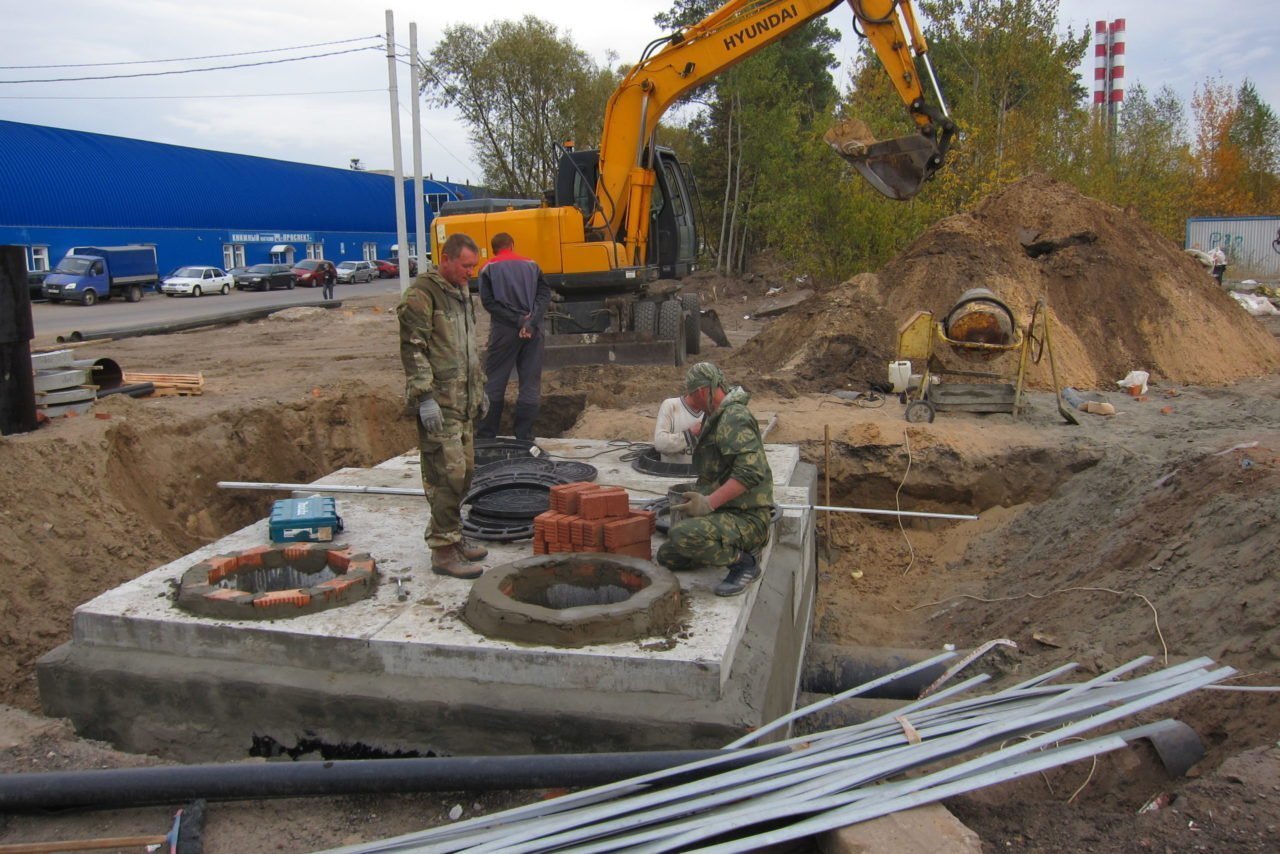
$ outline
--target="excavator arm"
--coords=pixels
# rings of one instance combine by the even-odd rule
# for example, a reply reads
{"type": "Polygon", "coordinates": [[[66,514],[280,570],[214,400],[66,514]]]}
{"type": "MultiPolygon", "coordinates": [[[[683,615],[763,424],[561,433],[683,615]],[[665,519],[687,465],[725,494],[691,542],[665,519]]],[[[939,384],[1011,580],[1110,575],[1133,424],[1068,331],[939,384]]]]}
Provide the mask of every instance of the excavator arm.
{"type": "MultiPolygon", "coordinates": [[[[648,237],[648,212],[654,184],[653,137],[662,115],[685,93],[840,4],[839,0],[730,0],[695,25],[651,45],[616,90],[607,106],[599,156],[596,208],[587,225],[598,234],[625,234],[625,256],[639,264],[645,256],[648,237]]],[[[869,40],[916,123],[918,135],[877,143],[859,122],[843,122],[828,132],[825,139],[879,191],[894,199],[910,199],[941,165],[955,130],[940,100],[937,107],[926,101],[913,58],[925,56],[927,49],[910,0],[848,0],[862,34],[869,40]]]]}

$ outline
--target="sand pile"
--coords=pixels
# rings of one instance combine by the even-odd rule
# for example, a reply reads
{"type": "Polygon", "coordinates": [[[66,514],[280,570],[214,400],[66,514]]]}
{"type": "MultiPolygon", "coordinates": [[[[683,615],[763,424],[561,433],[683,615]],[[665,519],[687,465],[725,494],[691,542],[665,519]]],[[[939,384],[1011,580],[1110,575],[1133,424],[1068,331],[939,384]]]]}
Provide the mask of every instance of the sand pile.
{"type": "MultiPolygon", "coordinates": [[[[729,361],[742,373],[761,375],[789,373],[808,388],[818,390],[885,380],[887,362],[894,357],[897,327],[918,310],[931,310],[940,320],[966,289],[989,287],[1013,309],[1020,325],[1026,325],[1037,299],[1044,297],[1049,307],[1060,382],[1082,388],[1110,388],[1130,370],[1147,370],[1157,382],[1214,386],[1280,369],[1280,344],[1213,282],[1204,269],[1133,214],[1080,194],[1073,186],[1036,174],[987,199],[976,210],[940,221],[876,274],[863,274],[813,299],[781,318],[745,346],[729,361]],[[1034,244],[1059,244],[1033,258],[1034,244]]],[[[1032,387],[1049,388],[1048,360],[1029,375],[1032,387]]],[[[1016,364],[993,366],[1012,374],[1016,364]]]]}

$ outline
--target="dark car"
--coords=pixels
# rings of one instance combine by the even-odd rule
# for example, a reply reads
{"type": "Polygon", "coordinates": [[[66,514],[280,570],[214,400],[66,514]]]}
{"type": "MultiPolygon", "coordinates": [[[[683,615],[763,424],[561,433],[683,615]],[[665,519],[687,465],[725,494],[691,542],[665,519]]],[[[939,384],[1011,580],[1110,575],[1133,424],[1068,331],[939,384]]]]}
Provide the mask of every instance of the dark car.
{"type": "Polygon", "coordinates": [[[249,267],[242,273],[235,276],[236,288],[243,290],[272,290],[278,287],[292,289],[295,285],[295,277],[289,265],[279,264],[257,264],[249,267]]]}
{"type": "Polygon", "coordinates": [[[50,271],[30,271],[27,275],[27,279],[29,287],[30,301],[43,300],[43,283],[50,271]]]}
{"type": "Polygon", "coordinates": [[[332,262],[319,259],[305,259],[295,264],[291,271],[296,278],[296,285],[311,287],[322,286],[327,282],[335,282],[337,277],[336,268],[332,262]]]}

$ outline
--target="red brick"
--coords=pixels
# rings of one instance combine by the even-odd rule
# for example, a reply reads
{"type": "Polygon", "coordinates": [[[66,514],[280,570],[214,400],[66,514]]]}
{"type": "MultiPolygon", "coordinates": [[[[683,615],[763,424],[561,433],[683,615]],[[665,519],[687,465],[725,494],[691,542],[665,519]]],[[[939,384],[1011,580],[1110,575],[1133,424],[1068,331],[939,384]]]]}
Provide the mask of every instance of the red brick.
{"type": "Polygon", "coordinates": [[[603,527],[604,533],[604,541],[606,548],[611,550],[619,546],[629,545],[648,540],[650,536],[648,519],[638,516],[606,522],[603,527]]]}
{"type": "Polygon", "coordinates": [[[329,565],[336,570],[342,571],[346,571],[354,552],[349,548],[343,549],[328,549],[326,558],[329,565]]]}
{"type": "Polygon", "coordinates": [[[534,554],[539,554],[544,555],[548,553],[546,542],[540,539],[535,539],[533,543],[533,550],[534,554]]]}
{"type": "Polygon", "coordinates": [[[604,522],[601,520],[584,520],[583,535],[583,545],[585,551],[598,551],[602,550],[604,545],[603,532],[604,522]]]}
{"type": "Polygon", "coordinates": [[[615,548],[607,549],[611,553],[629,556],[647,560],[650,560],[652,556],[651,545],[650,541],[646,539],[645,541],[615,548]]]}
{"type": "Polygon", "coordinates": [[[601,519],[613,516],[627,516],[627,494],[625,490],[617,487],[599,488],[595,491],[581,497],[578,511],[583,517],[591,519],[601,519]]]}
{"type": "Polygon", "coordinates": [[[624,517],[629,514],[629,496],[625,489],[619,488],[614,492],[610,492],[608,496],[608,516],[617,516],[624,517]]]}
{"type": "Polygon", "coordinates": [[[639,510],[631,510],[631,517],[642,517],[646,519],[649,527],[649,532],[651,536],[656,532],[656,515],[653,511],[639,510]]]}
{"type": "Polygon", "coordinates": [[[311,600],[311,595],[300,589],[292,589],[265,593],[256,598],[253,602],[253,607],[264,608],[291,604],[297,607],[307,606],[311,600]]]}
{"type": "Polygon", "coordinates": [[[568,514],[562,514],[556,521],[556,536],[559,542],[567,546],[571,544],[571,523],[576,520],[576,516],[568,514]]]}
{"type": "Polygon", "coordinates": [[[594,484],[586,482],[575,482],[567,484],[562,484],[551,487],[550,494],[550,505],[551,510],[562,513],[576,513],[578,509],[578,501],[577,494],[592,491],[596,488],[594,484]]]}

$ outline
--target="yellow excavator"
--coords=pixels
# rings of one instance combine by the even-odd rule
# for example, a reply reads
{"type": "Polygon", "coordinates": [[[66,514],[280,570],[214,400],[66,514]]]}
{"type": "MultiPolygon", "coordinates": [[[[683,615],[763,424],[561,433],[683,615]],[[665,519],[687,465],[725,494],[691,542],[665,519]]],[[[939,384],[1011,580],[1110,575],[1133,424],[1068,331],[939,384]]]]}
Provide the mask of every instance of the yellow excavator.
{"type": "MultiPolygon", "coordinates": [[[[700,310],[696,294],[676,295],[681,278],[696,269],[698,232],[692,176],[671,150],[655,143],[659,119],[680,97],[733,65],[842,4],[839,0],[730,0],[696,24],[650,44],[609,100],[599,150],[578,150],[561,145],[556,182],[542,200],[478,199],[445,203],[431,225],[433,258],[450,233],[466,232],[480,245],[484,263],[492,236],[503,231],[513,236],[519,253],[538,262],[556,295],[550,312],[544,363],[548,365],[611,363],[680,363],[700,350],[700,328],[727,344],[716,320],[700,310]]],[[[891,199],[910,200],[939,168],[956,133],[937,84],[911,0],[848,0],[858,31],[870,41],[916,126],[915,135],[877,142],[861,121],[847,120],[830,129],[823,138],[877,190],[891,199]],[[915,60],[925,67],[937,101],[926,98],[915,60]]]]}

